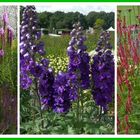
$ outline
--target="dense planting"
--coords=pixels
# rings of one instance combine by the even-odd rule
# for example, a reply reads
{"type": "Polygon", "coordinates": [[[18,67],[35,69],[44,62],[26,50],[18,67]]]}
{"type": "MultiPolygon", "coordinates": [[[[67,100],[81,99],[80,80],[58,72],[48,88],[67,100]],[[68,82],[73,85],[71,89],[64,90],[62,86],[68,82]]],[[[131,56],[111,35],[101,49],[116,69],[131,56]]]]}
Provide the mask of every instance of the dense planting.
{"type": "Polygon", "coordinates": [[[118,129],[118,133],[123,134],[138,134],[140,133],[139,124],[139,97],[140,69],[139,70],[140,63],[140,32],[139,20],[140,22],[139,16],[140,14],[138,10],[140,7],[135,6],[133,7],[128,6],[130,7],[119,7],[118,14],[119,12],[117,23],[118,28],[117,33],[118,31],[118,66],[117,70],[118,74],[118,99],[117,97],[118,103],[118,118],[117,123],[118,129]],[[131,24],[131,22],[132,17],[134,19],[131,24]],[[127,13],[125,17],[124,13],[127,13]]]}
{"type": "Polygon", "coordinates": [[[114,120],[114,116],[112,115],[113,107],[109,104],[113,102],[114,88],[114,57],[112,53],[112,47],[110,43],[110,34],[105,31],[101,34],[98,42],[96,52],[94,56],[90,56],[87,50],[88,46],[85,45],[86,39],[82,26],[79,22],[73,25],[73,28],[70,34],[71,37],[69,42],[67,45],[67,51],[64,47],[63,51],[67,53],[67,57],[64,60],[63,56],[55,56],[56,50],[51,54],[47,54],[47,45],[44,46],[42,39],[38,30],[38,23],[37,14],[34,6],[26,6],[23,12],[21,24],[20,34],[20,83],[22,89],[21,92],[21,133],[40,134],[105,134],[114,133],[113,128],[114,120]],[[109,112],[110,108],[112,110],[109,112]]]}
{"type": "Polygon", "coordinates": [[[12,27],[10,26],[9,21],[9,13],[5,11],[0,15],[2,15],[2,19],[0,19],[2,24],[0,26],[0,134],[16,134],[17,124],[17,90],[16,92],[17,86],[17,46],[14,31],[12,27]]]}

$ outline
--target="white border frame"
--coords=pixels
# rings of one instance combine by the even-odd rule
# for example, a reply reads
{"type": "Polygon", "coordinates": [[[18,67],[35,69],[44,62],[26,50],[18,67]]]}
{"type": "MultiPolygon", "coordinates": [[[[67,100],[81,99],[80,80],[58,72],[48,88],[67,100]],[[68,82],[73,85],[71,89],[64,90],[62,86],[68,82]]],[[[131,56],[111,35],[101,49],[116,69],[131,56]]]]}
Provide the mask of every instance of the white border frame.
{"type": "Polygon", "coordinates": [[[18,134],[14,135],[0,135],[0,138],[103,138],[101,137],[108,138],[138,138],[140,137],[140,133],[139,135],[118,135],[117,132],[117,112],[117,6],[126,5],[124,6],[133,5],[139,5],[140,7],[140,2],[119,2],[121,3],[117,2],[18,2],[20,3],[14,2],[0,2],[0,6],[8,6],[13,5],[18,7],[18,13],[17,11],[18,17],[17,25],[18,37],[18,45],[17,49],[19,53],[20,34],[19,32],[20,30],[20,21],[19,23],[20,17],[20,6],[31,5],[44,6],[48,4],[52,4],[56,5],[61,3],[61,5],[64,3],[70,4],[71,3],[76,3],[80,4],[85,3],[92,3],[102,6],[102,5],[107,6],[112,5],[116,6],[115,11],[115,58],[114,56],[115,60],[115,104],[115,134],[109,135],[95,135],[97,134],[89,135],[46,135],[48,134],[42,135],[21,135],[20,132],[20,62],[20,56],[18,52],[18,77],[17,82],[18,80],[17,87],[18,94],[17,97],[18,101],[17,118],[17,130],[18,134]]]}

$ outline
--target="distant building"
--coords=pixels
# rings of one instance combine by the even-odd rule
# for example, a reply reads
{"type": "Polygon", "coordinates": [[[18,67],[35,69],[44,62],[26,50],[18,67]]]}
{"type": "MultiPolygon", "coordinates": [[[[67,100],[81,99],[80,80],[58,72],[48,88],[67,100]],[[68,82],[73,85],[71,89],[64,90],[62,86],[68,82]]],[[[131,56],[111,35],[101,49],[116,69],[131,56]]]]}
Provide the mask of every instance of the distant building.
{"type": "Polygon", "coordinates": [[[93,34],[94,33],[94,29],[92,27],[88,27],[90,28],[86,30],[86,33],[93,34]]]}
{"type": "Polygon", "coordinates": [[[110,31],[114,31],[116,30],[112,27],[111,27],[108,29],[106,30],[110,32],[110,31]]]}
{"type": "Polygon", "coordinates": [[[50,34],[47,35],[54,37],[61,37],[61,35],[55,34],[48,33],[50,34]]]}
{"type": "Polygon", "coordinates": [[[37,30],[41,31],[41,36],[45,34],[48,34],[49,33],[48,29],[44,28],[42,28],[37,30]]]}
{"type": "Polygon", "coordinates": [[[59,35],[69,35],[71,30],[67,29],[56,29],[56,33],[59,35]]]}
{"type": "Polygon", "coordinates": [[[58,34],[61,35],[62,35],[62,31],[58,31],[58,34]]]}

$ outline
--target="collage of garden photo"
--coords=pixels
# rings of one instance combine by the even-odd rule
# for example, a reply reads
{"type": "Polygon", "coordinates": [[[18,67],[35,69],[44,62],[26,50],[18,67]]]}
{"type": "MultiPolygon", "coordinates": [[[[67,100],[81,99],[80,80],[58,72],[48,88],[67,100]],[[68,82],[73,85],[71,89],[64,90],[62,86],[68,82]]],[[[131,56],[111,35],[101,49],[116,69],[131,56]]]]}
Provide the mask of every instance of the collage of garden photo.
{"type": "Polygon", "coordinates": [[[140,27],[140,5],[120,5],[112,4],[112,5],[88,3],[57,3],[47,3],[45,4],[34,4],[6,5],[0,6],[0,135],[47,135],[75,135],[125,135],[140,135],[140,104],[140,27]]]}

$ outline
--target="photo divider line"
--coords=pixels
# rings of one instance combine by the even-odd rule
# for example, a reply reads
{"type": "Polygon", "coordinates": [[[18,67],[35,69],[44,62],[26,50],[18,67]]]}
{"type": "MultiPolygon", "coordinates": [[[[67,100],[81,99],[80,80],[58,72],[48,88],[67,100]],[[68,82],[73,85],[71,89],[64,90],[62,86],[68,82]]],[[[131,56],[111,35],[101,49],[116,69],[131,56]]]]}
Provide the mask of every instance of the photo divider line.
{"type": "Polygon", "coordinates": [[[115,47],[114,52],[115,66],[115,84],[114,82],[115,86],[114,89],[115,87],[115,113],[114,111],[115,117],[115,135],[117,135],[117,4],[115,4],[115,47]]]}
{"type": "Polygon", "coordinates": [[[16,19],[18,19],[17,24],[18,30],[17,31],[18,37],[17,35],[18,41],[17,45],[18,55],[18,66],[17,64],[18,68],[17,72],[18,70],[18,82],[17,86],[18,84],[17,90],[18,88],[18,104],[17,102],[18,107],[18,111],[17,115],[18,113],[17,118],[17,135],[20,135],[20,50],[19,46],[20,42],[20,5],[17,5],[18,10],[17,15],[18,18],[16,19]]]}

